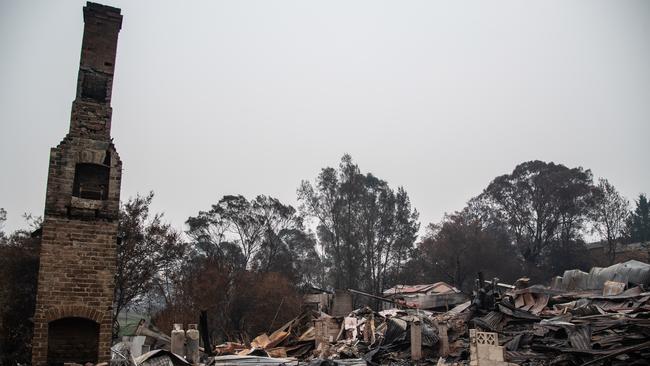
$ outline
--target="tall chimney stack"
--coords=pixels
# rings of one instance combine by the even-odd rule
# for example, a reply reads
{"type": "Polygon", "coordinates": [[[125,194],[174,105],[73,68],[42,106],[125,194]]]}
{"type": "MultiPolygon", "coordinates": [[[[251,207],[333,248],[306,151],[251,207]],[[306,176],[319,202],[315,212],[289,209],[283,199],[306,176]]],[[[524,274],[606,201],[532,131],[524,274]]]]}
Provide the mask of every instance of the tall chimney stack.
{"type": "Polygon", "coordinates": [[[121,27],[122,17],[119,9],[88,2],[84,10],[84,31],[76,99],[72,103],[70,131],[56,148],[51,148],[42,236],[32,351],[32,364],[36,366],[109,362],[113,325],[113,299],[122,163],[110,137],[111,112],[110,104],[118,34],[121,27]]]}

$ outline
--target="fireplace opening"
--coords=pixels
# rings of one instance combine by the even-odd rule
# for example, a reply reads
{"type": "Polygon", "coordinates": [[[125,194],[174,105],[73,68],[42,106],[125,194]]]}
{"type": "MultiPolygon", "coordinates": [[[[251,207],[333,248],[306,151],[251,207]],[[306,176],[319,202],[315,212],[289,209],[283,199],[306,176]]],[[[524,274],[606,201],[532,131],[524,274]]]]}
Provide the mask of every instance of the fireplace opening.
{"type": "Polygon", "coordinates": [[[73,363],[84,364],[88,362],[95,364],[98,360],[99,330],[99,324],[89,319],[76,317],[69,317],[53,321],[48,324],[48,351],[47,362],[48,366],[62,366],[66,363],[73,363]]]}
{"type": "Polygon", "coordinates": [[[77,163],[75,169],[75,174],[72,195],[79,198],[97,200],[106,200],[108,196],[108,188],[110,168],[107,166],[89,163],[77,163]]]}

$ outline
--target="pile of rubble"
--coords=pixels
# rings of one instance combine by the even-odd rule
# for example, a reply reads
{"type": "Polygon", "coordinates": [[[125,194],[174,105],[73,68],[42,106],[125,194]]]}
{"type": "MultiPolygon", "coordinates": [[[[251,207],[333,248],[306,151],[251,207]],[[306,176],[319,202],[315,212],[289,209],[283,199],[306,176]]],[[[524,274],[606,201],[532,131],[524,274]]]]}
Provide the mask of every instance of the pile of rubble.
{"type": "MultiPolygon", "coordinates": [[[[605,268],[595,268],[589,273],[574,270],[552,280],[551,286],[531,285],[526,277],[512,285],[478,279],[476,288],[471,298],[458,295],[458,291],[450,286],[443,291],[444,296],[431,300],[426,296],[441,296],[441,293],[395,295],[378,298],[385,303],[385,309],[378,312],[366,307],[335,316],[321,310],[331,310],[320,305],[283,325],[272,333],[259,335],[248,344],[229,342],[212,347],[211,358],[202,353],[201,363],[212,365],[243,365],[248,364],[283,365],[409,365],[419,364],[490,366],[514,364],[525,365],[588,365],[592,364],[625,365],[649,364],[650,351],[650,292],[645,291],[650,282],[650,264],[632,261],[605,268]],[[414,299],[420,303],[437,304],[432,308],[413,307],[414,299]],[[443,304],[441,298],[451,299],[443,304]]],[[[404,286],[401,290],[430,289],[434,287],[404,286]]],[[[179,360],[169,356],[169,365],[178,365],[179,360]]],[[[332,312],[341,312],[341,306],[334,306],[332,312]]]]}
{"type": "Polygon", "coordinates": [[[650,284],[650,265],[641,262],[631,261],[604,268],[594,268],[588,273],[574,270],[565,272],[564,276],[553,279],[551,286],[528,286],[527,279],[520,279],[514,288],[506,291],[502,294],[497,291],[480,291],[477,297],[477,306],[470,322],[470,327],[499,333],[501,342],[505,348],[507,360],[520,364],[574,364],[578,365],[599,364],[647,364],[650,357],[650,294],[644,287],[650,284]]]}
{"type": "MultiPolygon", "coordinates": [[[[325,313],[309,312],[293,320],[269,335],[261,334],[247,345],[230,342],[218,345],[213,349],[217,355],[272,357],[283,359],[275,364],[291,364],[300,360],[311,365],[339,364],[350,365],[383,364],[387,361],[400,362],[411,358],[412,338],[418,337],[421,352],[432,355],[429,351],[439,342],[438,333],[433,318],[434,312],[412,309],[403,310],[393,309],[376,312],[366,307],[352,312],[344,317],[334,317],[325,313]]],[[[213,364],[219,365],[236,363],[232,357],[217,356],[211,359],[213,364]]]]}

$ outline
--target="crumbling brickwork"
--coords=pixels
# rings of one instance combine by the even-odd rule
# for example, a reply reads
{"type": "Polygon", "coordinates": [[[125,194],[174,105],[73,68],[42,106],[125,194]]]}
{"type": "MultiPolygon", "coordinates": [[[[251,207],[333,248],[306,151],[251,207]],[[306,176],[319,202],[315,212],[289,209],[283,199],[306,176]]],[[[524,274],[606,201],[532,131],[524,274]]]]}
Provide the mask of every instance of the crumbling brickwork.
{"type": "Polygon", "coordinates": [[[110,102],[118,34],[121,28],[122,17],[118,9],[88,2],[83,12],[85,22],[76,98],[73,103],[69,133],[56,148],[51,149],[47,187],[39,272],[32,359],[34,365],[59,364],[67,362],[101,362],[109,360],[112,328],[112,309],[116,255],[116,246],[121,176],[121,161],[110,138],[111,110],[110,102]]]}

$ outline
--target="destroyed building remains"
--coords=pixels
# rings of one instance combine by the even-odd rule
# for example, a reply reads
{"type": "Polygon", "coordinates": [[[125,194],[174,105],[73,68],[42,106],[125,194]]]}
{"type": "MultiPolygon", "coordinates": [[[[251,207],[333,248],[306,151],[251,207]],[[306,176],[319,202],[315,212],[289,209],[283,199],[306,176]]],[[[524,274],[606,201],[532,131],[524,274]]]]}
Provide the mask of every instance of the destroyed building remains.
{"type": "Polygon", "coordinates": [[[129,335],[115,340],[113,300],[122,163],[111,138],[111,98],[118,36],[123,18],[118,9],[89,2],[84,9],[84,30],[76,94],[72,107],[69,132],[57,147],[51,149],[43,226],[34,329],[32,361],[34,365],[108,364],[130,366],[240,365],[247,364],[280,365],[409,365],[420,364],[485,366],[508,365],[584,365],[597,364],[626,365],[647,364],[650,357],[650,264],[633,260],[589,271],[570,270],[544,284],[532,284],[525,276],[512,284],[486,279],[479,273],[472,291],[443,282],[393,285],[380,281],[371,294],[351,288],[335,289],[309,288],[296,306],[302,312],[297,316],[293,313],[276,322],[284,300],[279,305],[267,331],[256,336],[243,332],[222,342],[211,342],[205,309],[195,317],[202,324],[175,324],[171,333],[164,334],[151,321],[142,319],[129,335]]]}
{"type": "MultiPolygon", "coordinates": [[[[562,276],[551,279],[549,285],[533,284],[526,278],[522,278],[512,285],[477,279],[475,289],[465,302],[446,308],[427,308],[383,298],[390,305],[379,311],[363,307],[342,315],[332,315],[307,304],[304,313],[269,333],[262,333],[249,342],[235,340],[201,349],[201,362],[213,365],[240,365],[253,364],[276,365],[484,365],[588,365],[592,364],[637,365],[647,364],[650,354],[650,293],[645,290],[650,283],[650,265],[635,260],[603,268],[594,268],[577,276],[591,281],[573,281],[578,271],[568,270],[562,276]]],[[[175,365],[174,357],[186,354],[191,347],[180,326],[168,337],[142,322],[136,331],[137,335],[159,340],[159,348],[177,350],[172,354],[148,352],[135,360],[165,357],[175,365]],[[183,335],[175,344],[173,337],[183,335]]],[[[411,292],[433,287],[429,285],[401,286],[411,292]]],[[[456,293],[451,286],[443,283],[435,287],[447,289],[442,293],[456,293]]],[[[424,296],[438,296],[435,291],[422,290],[424,296]]],[[[351,295],[368,296],[358,291],[351,291],[351,295]]],[[[309,293],[304,296],[314,302],[314,295],[309,293]]]]}

